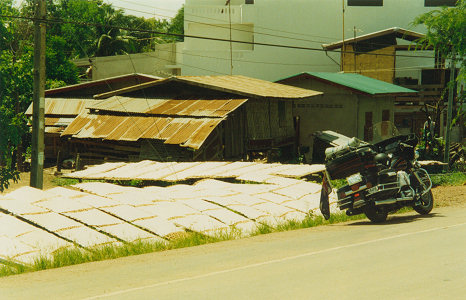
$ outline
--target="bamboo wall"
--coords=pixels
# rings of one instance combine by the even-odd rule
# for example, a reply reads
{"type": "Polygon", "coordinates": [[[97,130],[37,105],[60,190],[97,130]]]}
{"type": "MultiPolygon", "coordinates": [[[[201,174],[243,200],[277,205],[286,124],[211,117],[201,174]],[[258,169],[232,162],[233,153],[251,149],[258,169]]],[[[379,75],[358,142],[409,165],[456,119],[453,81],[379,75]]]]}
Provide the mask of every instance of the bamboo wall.
{"type": "Polygon", "coordinates": [[[390,83],[394,83],[395,73],[395,45],[372,51],[368,54],[357,54],[351,53],[355,51],[353,45],[345,45],[346,53],[343,55],[342,62],[344,72],[353,72],[390,83]]]}

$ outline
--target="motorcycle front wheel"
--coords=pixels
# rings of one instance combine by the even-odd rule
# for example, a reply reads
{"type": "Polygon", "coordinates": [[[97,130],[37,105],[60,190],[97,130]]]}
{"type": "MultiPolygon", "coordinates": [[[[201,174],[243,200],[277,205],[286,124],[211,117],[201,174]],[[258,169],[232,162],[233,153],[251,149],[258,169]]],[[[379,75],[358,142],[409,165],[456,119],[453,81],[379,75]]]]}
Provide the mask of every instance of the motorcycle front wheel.
{"type": "Polygon", "coordinates": [[[419,199],[420,203],[420,205],[413,206],[413,209],[418,213],[422,215],[424,215],[430,213],[433,208],[433,196],[432,191],[429,191],[429,192],[425,194],[419,199]]]}
{"type": "Polygon", "coordinates": [[[364,213],[369,220],[374,223],[380,223],[384,222],[387,218],[388,212],[381,208],[373,206],[370,206],[366,205],[363,210],[364,213]]]}

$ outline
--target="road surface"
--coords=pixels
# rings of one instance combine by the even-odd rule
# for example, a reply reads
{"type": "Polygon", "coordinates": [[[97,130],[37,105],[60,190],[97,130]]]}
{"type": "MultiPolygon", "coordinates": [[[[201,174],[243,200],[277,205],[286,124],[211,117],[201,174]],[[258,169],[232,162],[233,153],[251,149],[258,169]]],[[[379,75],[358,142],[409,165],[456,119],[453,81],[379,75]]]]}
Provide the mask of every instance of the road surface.
{"type": "Polygon", "coordinates": [[[0,278],[0,299],[325,299],[466,299],[466,208],[449,207],[437,209],[429,216],[419,216],[414,213],[392,216],[386,224],[376,225],[361,221],[259,236],[245,239],[86,264],[51,270],[0,278]]]}

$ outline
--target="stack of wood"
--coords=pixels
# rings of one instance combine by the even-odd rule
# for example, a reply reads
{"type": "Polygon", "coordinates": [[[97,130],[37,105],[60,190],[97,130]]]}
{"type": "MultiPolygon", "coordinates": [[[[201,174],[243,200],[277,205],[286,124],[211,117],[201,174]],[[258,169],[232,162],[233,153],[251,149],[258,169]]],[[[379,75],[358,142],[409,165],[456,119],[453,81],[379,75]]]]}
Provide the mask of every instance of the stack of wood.
{"type": "Polygon", "coordinates": [[[459,143],[453,143],[450,145],[449,152],[450,153],[449,155],[450,159],[449,164],[451,166],[457,161],[463,157],[464,157],[464,150],[461,144],[459,143]]]}

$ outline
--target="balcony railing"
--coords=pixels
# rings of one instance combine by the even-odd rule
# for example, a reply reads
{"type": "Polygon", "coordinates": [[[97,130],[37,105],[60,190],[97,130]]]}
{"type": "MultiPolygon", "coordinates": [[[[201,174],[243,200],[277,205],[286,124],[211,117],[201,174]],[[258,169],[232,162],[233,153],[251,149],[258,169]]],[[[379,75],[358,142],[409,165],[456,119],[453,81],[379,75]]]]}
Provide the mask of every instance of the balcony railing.
{"type": "Polygon", "coordinates": [[[232,6],[229,9],[229,6],[199,5],[195,6],[185,6],[185,13],[187,22],[191,21],[215,24],[225,24],[230,22],[230,17],[229,15],[231,10],[231,23],[242,24],[242,5],[232,6]]]}

